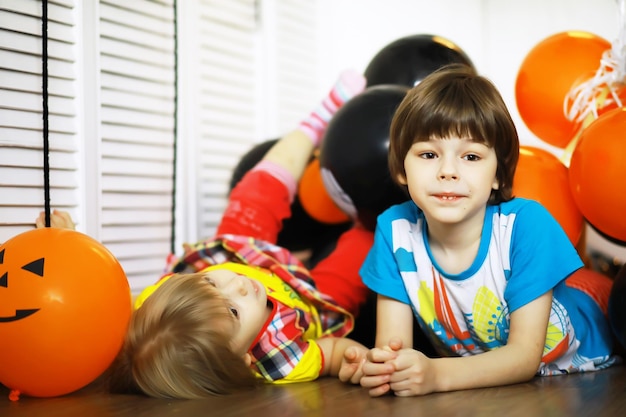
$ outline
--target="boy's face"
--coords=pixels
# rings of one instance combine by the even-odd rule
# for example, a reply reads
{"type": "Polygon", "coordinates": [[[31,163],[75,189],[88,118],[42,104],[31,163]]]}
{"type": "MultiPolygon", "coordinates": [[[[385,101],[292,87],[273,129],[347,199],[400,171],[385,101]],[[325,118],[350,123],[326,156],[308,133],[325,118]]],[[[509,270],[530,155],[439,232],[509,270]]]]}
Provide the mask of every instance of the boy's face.
{"type": "Polygon", "coordinates": [[[406,178],[399,178],[400,182],[407,185],[412,199],[424,212],[429,223],[434,222],[451,225],[461,223],[469,219],[474,219],[482,224],[484,211],[492,190],[498,188],[498,181],[496,176],[497,164],[497,157],[494,149],[466,138],[451,137],[443,139],[434,139],[414,143],[404,159],[406,178]]]}
{"type": "Polygon", "coordinates": [[[229,303],[229,310],[233,318],[231,347],[234,352],[243,355],[247,353],[266,321],[270,312],[267,303],[267,294],[264,286],[257,281],[225,269],[218,269],[205,273],[206,281],[215,287],[229,303]]]}

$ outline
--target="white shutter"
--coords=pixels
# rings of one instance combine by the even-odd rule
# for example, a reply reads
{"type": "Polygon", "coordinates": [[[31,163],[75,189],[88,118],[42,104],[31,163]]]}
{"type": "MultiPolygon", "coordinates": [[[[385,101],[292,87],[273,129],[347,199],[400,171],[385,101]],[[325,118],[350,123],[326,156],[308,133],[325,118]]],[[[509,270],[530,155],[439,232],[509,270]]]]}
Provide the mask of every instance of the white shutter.
{"type": "Polygon", "coordinates": [[[310,0],[206,0],[201,2],[201,9],[198,36],[200,40],[197,57],[200,74],[198,83],[199,97],[198,115],[201,119],[197,144],[198,232],[200,238],[213,236],[225,205],[229,182],[233,168],[239,161],[242,155],[258,142],[275,138],[293,129],[298,121],[308,114],[319,98],[315,97],[317,69],[315,65],[317,56],[315,31],[316,1],[310,0]]]}
{"type": "Polygon", "coordinates": [[[133,289],[138,289],[155,281],[162,272],[167,255],[170,251],[173,156],[175,95],[174,12],[172,0],[149,1],[145,0],[100,0],[100,6],[101,160],[101,240],[119,259],[127,274],[133,289]]]}
{"type": "Polygon", "coordinates": [[[197,230],[199,239],[213,235],[225,207],[229,180],[234,166],[255,141],[257,136],[255,89],[258,71],[257,52],[257,17],[255,0],[200,0],[197,27],[198,47],[195,66],[199,74],[196,87],[198,127],[195,146],[198,215],[197,230]]]}
{"type": "MultiPolygon", "coordinates": [[[[42,2],[33,0],[0,0],[0,244],[18,234],[33,228],[35,218],[44,208],[44,177],[42,81],[42,2]]],[[[48,58],[50,198],[52,207],[69,211],[79,221],[76,209],[78,202],[78,168],[76,114],[76,41],[74,0],[57,0],[48,4],[48,58]]]]}
{"type": "Polygon", "coordinates": [[[294,128],[298,122],[308,115],[322,97],[317,97],[317,81],[319,72],[317,66],[317,41],[316,36],[317,28],[315,19],[317,2],[309,0],[277,0],[276,5],[276,14],[273,29],[275,33],[275,39],[270,44],[276,47],[276,63],[274,67],[274,75],[276,79],[276,90],[277,104],[276,115],[278,122],[277,126],[281,134],[294,128]]]}
{"type": "MultiPolygon", "coordinates": [[[[70,211],[82,230],[88,230],[116,255],[127,274],[134,292],[158,279],[170,250],[175,97],[174,0],[86,0],[77,4],[72,0],[58,0],[49,2],[49,26],[51,207],[70,211]]],[[[179,17],[179,47],[185,58],[179,61],[179,137],[177,191],[177,241],[191,241],[213,235],[225,205],[232,169],[253,145],[288,131],[317,103],[316,90],[314,0],[181,0],[177,6],[186,13],[179,17]]],[[[0,242],[32,227],[36,215],[44,208],[41,69],[41,0],[0,0],[0,242]]]]}

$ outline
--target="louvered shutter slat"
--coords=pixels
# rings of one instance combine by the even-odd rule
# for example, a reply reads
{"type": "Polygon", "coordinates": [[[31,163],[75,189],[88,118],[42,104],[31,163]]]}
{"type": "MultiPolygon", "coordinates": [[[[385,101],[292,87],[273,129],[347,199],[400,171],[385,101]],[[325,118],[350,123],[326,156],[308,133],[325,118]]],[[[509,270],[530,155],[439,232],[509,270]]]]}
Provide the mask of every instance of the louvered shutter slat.
{"type": "MultiPolygon", "coordinates": [[[[5,0],[0,15],[0,226],[0,242],[4,242],[17,234],[32,229],[35,218],[44,208],[42,75],[41,1],[5,0]]],[[[68,210],[80,222],[75,209],[79,203],[78,148],[76,109],[76,44],[74,1],[52,1],[48,6],[48,88],[49,128],[50,200],[53,207],[68,210]]]]}
{"type": "Polygon", "coordinates": [[[132,2],[104,0],[100,2],[101,124],[101,165],[102,241],[120,260],[128,276],[132,289],[136,290],[156,280],[162,271],[170,244],[171,203],[174,135],[174,81],[173,2],[138,0],[132,2]],[[130,227],[136,231],[127,230],[122,226],[130,227]]]}

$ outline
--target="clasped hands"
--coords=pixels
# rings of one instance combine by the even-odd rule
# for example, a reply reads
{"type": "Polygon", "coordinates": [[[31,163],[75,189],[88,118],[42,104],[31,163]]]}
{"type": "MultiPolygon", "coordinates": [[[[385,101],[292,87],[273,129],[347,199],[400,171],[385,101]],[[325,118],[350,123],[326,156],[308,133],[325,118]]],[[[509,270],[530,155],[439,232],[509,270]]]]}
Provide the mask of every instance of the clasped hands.
{"type": "Polygon", "coordinates": [[[436,390],[435,385],[435,368],[432,360],[421,352],[410,348],[402,348],[402,343],[400,339],[392,338],[386,346],[373,348],[369,350],[352,347],[345,351],[342,365],[338,378],[343,382],[349,382],[369,389],[370,396],[376,397],[384,395],[390,392],[397,396],[411,396],[428,394],[436,390]]]}

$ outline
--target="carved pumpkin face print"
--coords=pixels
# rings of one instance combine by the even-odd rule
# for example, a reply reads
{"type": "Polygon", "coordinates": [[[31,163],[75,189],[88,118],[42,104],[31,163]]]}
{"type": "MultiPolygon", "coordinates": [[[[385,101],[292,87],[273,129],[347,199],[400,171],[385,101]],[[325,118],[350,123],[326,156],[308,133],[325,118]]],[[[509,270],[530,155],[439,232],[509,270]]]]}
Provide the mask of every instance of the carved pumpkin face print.
{"type": "Polygon", "coordinates": [[[65,394],[81,388],[96,379],[110,364],[121,347],[131,312],[131,292],[124,271],[115,257],[100,243],[80,232],[65,229],[44,228],[29,231],[16,236],[0,246],[0,382],[9,388],[31,396],[47,397],[65,394]]]}
{"type": "MultiPolygon", "coordinates": [[[[43,277],[44,273],[44,258],[39,258],[22,266],[20,270],[29,272],[39,277],[43,277]]],[[[0,315],[0,323],[9,322],[22,319],[31,315],[40,310],[37,308],[31,308],[29,309],[21,309],[15,310],[15,314],[12,316],[4,316],[0,315]]],[[[0,287],[9,289],[9,272],[5,271],[0,277],[0,287]]],[[[0,269],[4,264],[5,248],[0,251],[0,269]]]]}

